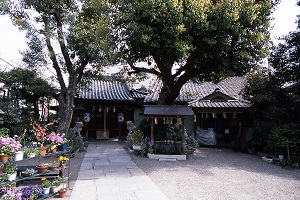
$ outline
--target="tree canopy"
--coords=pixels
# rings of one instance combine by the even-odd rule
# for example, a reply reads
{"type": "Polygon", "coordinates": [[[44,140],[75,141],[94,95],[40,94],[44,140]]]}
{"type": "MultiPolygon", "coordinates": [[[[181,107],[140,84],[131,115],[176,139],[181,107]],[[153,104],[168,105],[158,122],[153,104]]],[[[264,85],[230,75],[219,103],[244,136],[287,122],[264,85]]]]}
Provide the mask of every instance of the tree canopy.
{"type": "MultiPolygon", "coordinates": [[[[42,108],[48,107],[49,102],[55,92],[53,87],[51,87],[47,81],[38,76],[37,72],[26,69],[17,68],[9,71],[0,73],[0,82],[3,86],[1,87],[3,94],[1,103],[1,107],[5,113],[5,127],[10,128],[12,131],[21,128],[17,124],[29,123],[31,119],[38,120],[46,116],[39,116],[48,114],[40,111],[39,106],[42,108]],[[33,117],[24,116],[29,113],[34,113],[33,117]]],[[[29,124],[25,125],[26,128],[29,124]]]]}
{"type": "Polygon", "coordinates": [[[59,109],[58,114],[59,120],[58,132],[67,132],[72,118],[73,110],[73,105],[76,87],[81,80],[86,68],[89,64],[95,67],[102,67],[105,63],[105,58],[109,56],[103,49],[109,49],[110,43],[108,24],[109,18],[107,17],[106,1],[91,1],[93,0],[80,1],[70,0],[66,1],[62,0],[56,1],[24,0],[1,0],[1,14],[9,14],[14,23],[22,30],[25,30],[29,48],[23,53],[24,57],[23,61],[27,63],[30,68],[36,69],[42,67],[47,67],[52,69],[54,79],[59,90],[59,92],[56,98],[59,103],[59,109]]]}
{"type": "Polygon", "coordinates": [[[163,85],[158,102],[158,104],[173,104],[181,88],[185,82],[193,78],[200,80],[211,80],[216,81],[228,76],[238,75],[242,75],[248,72],[255,67],[260,60],[268,54],[269,46],[269,29],[272,9],[279,1],[265,0],[260,1],[224,0],[199,1],[197,0],[157,0],[139,1],[123,0],[115,1],[111,0],[113,9],[112,14],[114,21],[113,28],[114,32],[115,48],[120,54],[120,58],[126,61],[132,69],[132,73],[141,72],[145,72],[153,74],[159,77],[162,81],[163,85]],[[145,61],[149,63],[149,67],[137,67],[138,61],[145,61]]]}

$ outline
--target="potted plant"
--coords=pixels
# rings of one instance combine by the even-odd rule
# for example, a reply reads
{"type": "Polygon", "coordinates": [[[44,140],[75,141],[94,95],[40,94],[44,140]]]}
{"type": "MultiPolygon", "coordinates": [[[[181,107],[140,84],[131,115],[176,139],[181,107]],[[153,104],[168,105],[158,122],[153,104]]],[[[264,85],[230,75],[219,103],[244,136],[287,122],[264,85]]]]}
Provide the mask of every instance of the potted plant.
{"type": "Polygon", "coordinates": [[[5,157],[7,160],[3,160],[6,162],[7,162],[9,155],[13,155],[16,152],[20,150],[22,146],[19,142],[14,139],[10,137],[4,137],[0,136],[0,155],[5,157]]]}
{"type": "Polygon", "coordinates": [[[2,184],[0,187],[0,191],[1,199],[6,200],[16,200],[20,199],[21,195],[20,194],[15,192],[16,186],[16,182],[8,182],[10,183],[2,184]]]}
{"type": "Polygon", "coordinates": [[[25,148],[24,151],[24,152],[28,159],[29,158],[33,158],[37,155],[38,155],[39,152],[37,148],[35,147],[27,147],[29,148],[25,148]]]}
{"type": "Polygon", "coordinates": [[[43,194],[49,194],[51,185],[52,185],[51,181],[50,181],[45,178],[41,178],[42,182],[43,194]]]}
{"type": "Polygon", "coordinates": [[[3,171],[6,175],[7,173],[7,179],[8,181],[12,181],[16,179],[16,174],[17,174],[15,170],[15,164],[13,163],[9,163],[7,164],[3,167],[3,171]]]}
{"type": "Polygon", "coordinates": [[[58,176],[56,177],[52,180],[52,182],[50,190],[51,193],[55,193],[58,192],[59,189],[59,185],[60,187],[63,181],[63,178],[59,176],[58,176]]]}
{"type": "Polygon", "coordinates": [[[65,198],[66,196],[66,194],[68,190],[66,187],[67,177],[63,178],[61,180],[62,185],[63,185],[61,189],[58,190],[59,198],[65,198]]]}
{"type": "Polygon", "coordinates": [[[194,153],[195,149],[197,146],[197,142],[192,136],[188,136],[186,133],[185,138],[185,152],[186,154],[190,154],[194,153]]]}
{"type": "Polygon", "coordinates": [[[24,177],[28,177],[33,175],[37,172],[33,169],[30,169],[28,168],[22,172],[22,174],[24,177]]]}
{"type": "Polygon", "coordinates": [[[60,164],[56,161],[53,161],[49,162],[49,163],[48,167],[49,165],[49,170],[56,170],[59,165],[60,164]]]}
{"type": "Polygon", "coordinates": [[[26,186],[21,189],[22,197],[22,198],[26,199],[30,199],[30,198],[34,199],[38,199],[40,196],[41,195],[43,194],[43,190],[42,190],[41,186],[37,185],[29,185],[27,186],[26,186]]]}
{"type": "Polygon", "coordinates": [[[60,167],[61,167],[65,168],[67,164],[67,161],[70,159],[64,156],[60,156],[59,159],[60,163],[60,167]]]}
{"type": "Polygon", "coordinates": [[[51,151],[52,153],[56,153],[57,147],[59,145],[63,144],[64,142],[64,138],[65,134],[64,133],[62,134],[57,133],[53,132],[47,136],[47,140],[50,144],[49,143],[48,147],[51,151]]]}
{"type": "Polygon", "coordinates": [[[48,163],[40,163],[36,166],[38,173],[45,173],[47,171],[48,167],[48,163]]]}
{"type": "Polygon", "coordinates": [[[142,141],[144,137],[144,135],[142,131],[140,130],[134,130],[136,131],[132,131],[134,132],[130,134],[130,139],[132,140],[132,144],[133,150],[141,150],[141,147],[142,141]]]}
{"type": "Polygon", "coordinates": [[[43,126],[36,122],[32,123],[33,132],[37,141],[40,146],[40,156],[44,156],[46,155],[47,147],[48,146],[44,146],[44,144],[47,138],[47,131],[49,128],[49,127],[53,125],[56,121],[55,120],[43,126]]]}

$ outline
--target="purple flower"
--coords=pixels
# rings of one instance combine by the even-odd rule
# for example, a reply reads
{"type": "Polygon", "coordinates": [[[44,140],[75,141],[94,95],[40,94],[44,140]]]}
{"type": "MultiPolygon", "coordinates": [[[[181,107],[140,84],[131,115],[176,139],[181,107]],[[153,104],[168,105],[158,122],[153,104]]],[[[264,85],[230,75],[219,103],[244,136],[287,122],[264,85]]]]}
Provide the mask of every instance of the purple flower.
{"type": "Polygon", "coordinates": [[[30,186],[26,186],[20,190],[21,194],[22,194],[22,198],[26,198],[24,199],[31,197],[29,196],[33,196],[37,198],[43,193],[43,191],[41,187],[42,186],[36,185],[28,185],[30,186]]]}
{"type": "Polygon", "coordinates": [[[21,149],[22,146],[19,141],[16,141],[15,139],[8,137],[4,137],[0,136],[0,154],[10,154],[16,152],[20,149],[21,149]]]}
{"type": "Polygon", "coordinates": [[[63,141],[65,135],[64,133],[62,134],[57,133],[53,132],[49,135],[48,134],[47,140],[51,142],[53,145],[57,145],[62,144],[64,143],[64,139],[63,141]]]}

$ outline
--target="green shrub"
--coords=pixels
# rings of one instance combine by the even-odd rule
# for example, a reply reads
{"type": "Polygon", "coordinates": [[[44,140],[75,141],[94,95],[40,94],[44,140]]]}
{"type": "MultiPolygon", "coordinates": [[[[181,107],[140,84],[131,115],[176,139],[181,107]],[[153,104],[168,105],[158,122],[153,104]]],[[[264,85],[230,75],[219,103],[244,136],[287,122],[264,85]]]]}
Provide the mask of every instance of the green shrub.
{"type": "Polygon", "coordinates": [[[300,128],[298,124],[284,124],[280,126],[278,126],[273,128],[268,136],[267,144],[270,149],[273,150],[274,153],[278,155],[278,154],[287,155],[287,144],[289,144],[289,152],[291,155],[294,154],[299,154],[299,150],[300,134],[300,128]]]}

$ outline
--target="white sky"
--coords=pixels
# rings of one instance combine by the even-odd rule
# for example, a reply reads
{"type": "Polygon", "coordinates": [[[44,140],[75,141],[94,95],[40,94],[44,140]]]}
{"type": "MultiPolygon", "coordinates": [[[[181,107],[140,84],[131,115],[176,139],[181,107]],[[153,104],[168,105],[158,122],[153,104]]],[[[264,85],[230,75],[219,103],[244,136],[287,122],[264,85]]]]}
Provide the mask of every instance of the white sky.
{"type": "MultiPolygon", "coordinates": [[[[22,34],[15,26],[14,27],[8,17],[4,16],[0,16],[0,69],[1,71],[12,66],[6,63],[9,63],[14,66],[18,66],[21,62],[21,56],[19,53],[20,50],[26,50],[26,39],[23,32],[22,34]]],[[[295,23],[297,18],[296,16],[300,13],[300,7],[296,5],[297,0],[282,0],[281,4],[279,5],[274,14],[275,19],[273,23],[274,27],[271,33],[273,40],[277,37],[284,35],[287,35],[291,31],[296,30],[297,24],[295,23]]],[[[277,43],[276,41],[273,42],[277,43]]]]}

